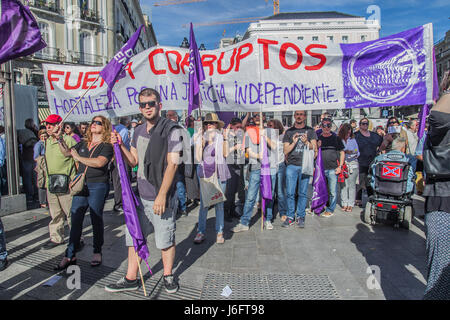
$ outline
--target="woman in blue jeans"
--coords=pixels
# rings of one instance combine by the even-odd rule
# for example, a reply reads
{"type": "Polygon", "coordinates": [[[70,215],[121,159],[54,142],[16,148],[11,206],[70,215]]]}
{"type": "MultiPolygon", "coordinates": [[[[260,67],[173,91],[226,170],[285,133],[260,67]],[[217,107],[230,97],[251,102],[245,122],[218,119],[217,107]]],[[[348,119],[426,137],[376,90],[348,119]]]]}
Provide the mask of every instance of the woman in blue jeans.
{"type": "MultiPolygon", "coordinates": [[[[214,173],[217,174],[221,190],[225,194],[226,181],[232,177],[225,160],[228,153],[228,144],[227,140],[223,138],[228,136],[227,132],[222,136],[219,130],[223,127],[224,124],[215,113],[209,113],[205,115],[204,128],[194,137],[195,145],[195,155],[196,163],[200,163],[197,167],[197,172],[200,182],[200,206],[198,226],[198,232],[194,240],[196,244],[202,243],[205,239],[207,214],[209,207],[204,205],[204,200],[202,196],[202,190],[203,186],[201,178],[210,178],[214,173]]],[[[224,225],[224,201],[215,205],[216,221],[216,231],[217,235],[216,242],[220,244],[224,243],[223,231],[224,225]]]]}
{"type": "Polygon", "coordinates": [[[86,138],[79,143],[68,152],[66,147],[66,154],[70,155],[78,162],[78,170],[77,174],[85,173],[85,185],[83,190],[73,197],[71,212],[72,227],[70,233],[69,243],[63,259],[54,269],[57,270],[63,270],[72,264],[76,263],[75,253],[80,249],[80,241],[82,233],[84,216],[89,207],[91,221],[93,229],[93,257],[90,265],[94,267],[101,265],[102,261],[102,255],[101,251],[104,240],[103,209],[109,191],[108,170],[108,165],[112,158],[114,153],[112,145],[110,144],[111,130],[111,124],[109,120],[102,116],[96,116],[92,120],[87,131],[86,138]]]}

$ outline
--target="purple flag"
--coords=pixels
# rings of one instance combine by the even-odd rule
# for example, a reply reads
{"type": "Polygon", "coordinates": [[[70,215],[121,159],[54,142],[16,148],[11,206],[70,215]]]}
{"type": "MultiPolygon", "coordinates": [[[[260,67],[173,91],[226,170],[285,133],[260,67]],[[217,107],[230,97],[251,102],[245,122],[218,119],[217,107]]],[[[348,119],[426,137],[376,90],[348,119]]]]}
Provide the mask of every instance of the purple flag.
{"type": "Polygon", "coordinates": [[[435,49],[433,45],[433,90],[432,97],[435,102],[438,100],[439,96],[439,86],[437,74],[436,62],[435,49]]]}
{"type": "Polygon", "coordinates": [[[0,64],[16,58],[32,54],[46,47],[47,45],[42,38],[39,28],[36,21],[30,11],[28,7],[24,6],[20,1],[14,0],[1,0],[1,6],[0,10],[1,14],[0,27],[0,64]]]}
{"type": "Polygon", "coordinates": [[[311,209],[317,214],[320,214],[325,206],[328,200],[328,192],[323,165],[322,159],[321,148],[318,149],[318,155],[316,160],[314,173],[313,178],[313,193],[311,205],[311,209]]]}
{"type": "Polygon", "coordinates": [[[424,133],[426,125],[426,119],[430,112],[430,109],[428,104],[424,104],[419,114],[419,123],[417,135],[419,139],[421,139],[424,133]]]}
{"type": "Polygon", "coordinates": [[[140,258],[144,260],[151,274],[152,274],[148,261],[149,257],[149,251],[146,244],[146,240],[143,236],[137,214],[137,207],[139,203],[131,187],[120,149],[119,145],[115,142],[114,147],[114,151],[118,169],[122,192],[122,203],[126,225],[133,240],[133,243],[135,250],[140,258]]]}
{"type": "Polygon", "coordinates": [[[262,201],[262,209],[265,213],[265,204],[266,200],[272,200],[271,180],[270,165],[268,155],[267,145],[266,138],[262,137],[260,146],[261,145],[263,157],[261,163],[261,178],[260,189],[262,201]]]}
{"type": "Polygon", "coordinates": [[[101,70],[100,75],[108,85],[107,95],[108,99],[108,104],[110,104],[112,100],[112,90],[116,82],[121,79],[125,77],[125,71],[124,69],[128,63],[130,59],[134,54],[134,49],[136,45],[140,35],[142,29],[144,26],[143,24],[131,37],[123,47],[119,51],[109,63],[101,70]]]}
{"type": "Polygon", "coordinates": [[[236,117],[236,112],[218,112],[220,111],[216,112],[220,120],[222,120],[225,124],[225,126],[228,126],[232,119],[236,117]]]}
{"type": "Polygon", "coordinates": [[[199,85],[205,78],[203,67],[200,54],[196,42],[192,22],[190,25],[190,45],[189,49],[190,53],[189,60],[189,88],[188,111],[188,117],[192,112],[192,111],[200,106],[200,89],[199,85]]]}

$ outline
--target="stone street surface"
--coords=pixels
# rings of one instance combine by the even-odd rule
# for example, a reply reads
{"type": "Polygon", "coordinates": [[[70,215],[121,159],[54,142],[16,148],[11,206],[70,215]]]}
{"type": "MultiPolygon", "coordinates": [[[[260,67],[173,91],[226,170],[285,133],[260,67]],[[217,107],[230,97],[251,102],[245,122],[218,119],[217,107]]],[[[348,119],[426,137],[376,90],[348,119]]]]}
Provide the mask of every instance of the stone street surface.
{"type": "Polygon", "coordinates": [[[127,265],[127,251],[124,245],[124,213],[113,213],[112,208],[113,202],[111,195],[104,208],[105,242],[103,248],[103,264],[95,269],[89,265],[92,255],[92,229],[88,213],[85,219],[83,234],[86,246],[77,255],[79,269],[75,268],[71,273],[53,271],[53,266],[59,262],[65,250],[65,245],[46,251],[40,248],[48,239],[48,225],[50,218],[47,209],[37,209],[2,217],[5,228],[10,265],[6,270],[0,273],[0,299],[54,300],[59,299],[103,299],[108,300],[131,299],[269,299],[325,299],[366,300],[421,299],[425,288],[426,280],[425,230],[423,218],[423,198],[418,197],[414,202],[415,216],[410,230],[396,229],[391,225],[381,224],[370,226],[361,221],[361,208],[354,208],[352,213],[345,213],[338,207],[334,216],[327,218],[307,214],[305,230],[293,226],[287,229],[282,228],[278,215],[273,224],[275,229],[261,231],[260,213],[255,211],[249,231],[235,234],[229,230],[239,221],[225,222],[225,244],[215,244],[215,209],[209,209],[207,225],[207,238],[204,243],[197,245],[193,243],[198,217],[198,207],[192,209],[187,217],[177,217],[175,274],[179,279],[181,288],[178,293],[170,295],[165,292],[161,277],[163,272],[160,252],[155,247],[153,233],[149,238],[151,276],[143,262],[142,267],[148,297],[144,297],[142,288],[137,291],[125,293],[109,293],[104,290],[105,285],[116,281],[125,274],[127,265]],[[227,284],[231,290],[230,297],[220,296],[227,284]],[[43,286],[49,279],[58,280],[51,286],[43,286]],[[77,288],[77,273],[81,281],[77,288]]]}

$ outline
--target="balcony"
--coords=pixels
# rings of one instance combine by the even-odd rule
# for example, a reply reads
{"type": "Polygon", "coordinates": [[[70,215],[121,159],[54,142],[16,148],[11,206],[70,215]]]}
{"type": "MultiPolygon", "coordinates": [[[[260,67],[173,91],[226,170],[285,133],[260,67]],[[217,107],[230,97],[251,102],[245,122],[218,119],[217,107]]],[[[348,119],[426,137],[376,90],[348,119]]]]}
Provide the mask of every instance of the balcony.
{"type": "Polygon", "coordinates": [[[82,52],[73,51],[69,51],[68,58],[67,56],[66,62],[70,63],[86,65],[95,66],[99,66],[103,65],[103,57],[100,55],[91,54],[82,52]]]}
{"type": "Polygon", "coordinates": [[[34,8],[45,11],[48,11],[56,14],[63,15],[64,13],[62,8],[60,8],[60,5],[58,0],[53,1],[39,0],[29,0],[29,5],[34,8]]]}
{"type": "Polygon", "coordinates": [[[60,49],[58,48],[46,47],[37,52],[32,55],[32,57],[36,59],[49,61],[58,62],[62,62],[63,60],[60,54],[60,49]]]}
{"type": "Polygon", "coordinates": [[[89,9],[80,8],[80,19],[87,21],[98,23],[100,22],[100,17],[97,11],[96,11],[89,9]]]}

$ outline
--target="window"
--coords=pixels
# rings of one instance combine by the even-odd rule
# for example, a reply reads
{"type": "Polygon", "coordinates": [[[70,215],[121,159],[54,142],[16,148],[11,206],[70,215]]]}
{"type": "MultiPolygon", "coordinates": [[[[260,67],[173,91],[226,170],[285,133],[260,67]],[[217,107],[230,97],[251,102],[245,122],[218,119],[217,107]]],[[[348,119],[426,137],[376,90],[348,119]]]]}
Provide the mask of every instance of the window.
{"type": "Polygon", "coordinates": [[[294,26],[302,25],[302,23],[294,23],[294,26]]]}
{"type": "Polygon", "coordinates": [[[312,41],[318,41],[318,36],[313,36],[312,39],[312,41]]]}
{"type": "Polygon", "coordinates": [[[324,25],[329,25],[331,23],[329,22],[323,22],[324,25]]]}
{"type": "Polygon", "coordinates": [[[366,41],[366,35],[361,35],[361,40],[362,42],[366,41]]]}
{"type": "Polygon", "coordinates": [[[342,42],[344,43],[348,43],[348,36],[342,36],[342,42]]]}
{"type": "Polygon", "coordinates": [[[315,22],[309,22],[309,25],[315,25],[317,23],[315,22]]]}
{"type": "Polygon", "coordinates": [[[332,36],[327,36],[327,40],[330,42],[333,42],[334,37],[332,36]]]}
{"type": "Polygon", "coordinates": [[[345,24],[345,22],[341,21],[339,21],[338,24],[345,24]]]}
{"type": "Polygon", "coordinates": [[[50,38],[50,29],[48,24],[43,22],[38,22],[38,26],[40,30],[42,37],[42,38],[48,46],[42,49],[34,55],[38,58],[44,59],[42,58],[48,58],[50,54],[50,50],[51,45],[50,38]]]}
{"type": "Polygon", "coordinates": [[[298,36],[297,39],[300,40],[304,40],[304,37],[302,36],[298,36]]]}
{"type": "Polygon", "coordinates": [[[90,33],[86,32],[82,32],[81,34],[80,32],[80,63],[83,64],[90,64],[94,63],[93,58],[93,45],[92,36],[90,33]]]}
{"type": "Polygon", "coordinates": [[[280,23],[279,26],[287,26],[287,23],[280,23]]]}

